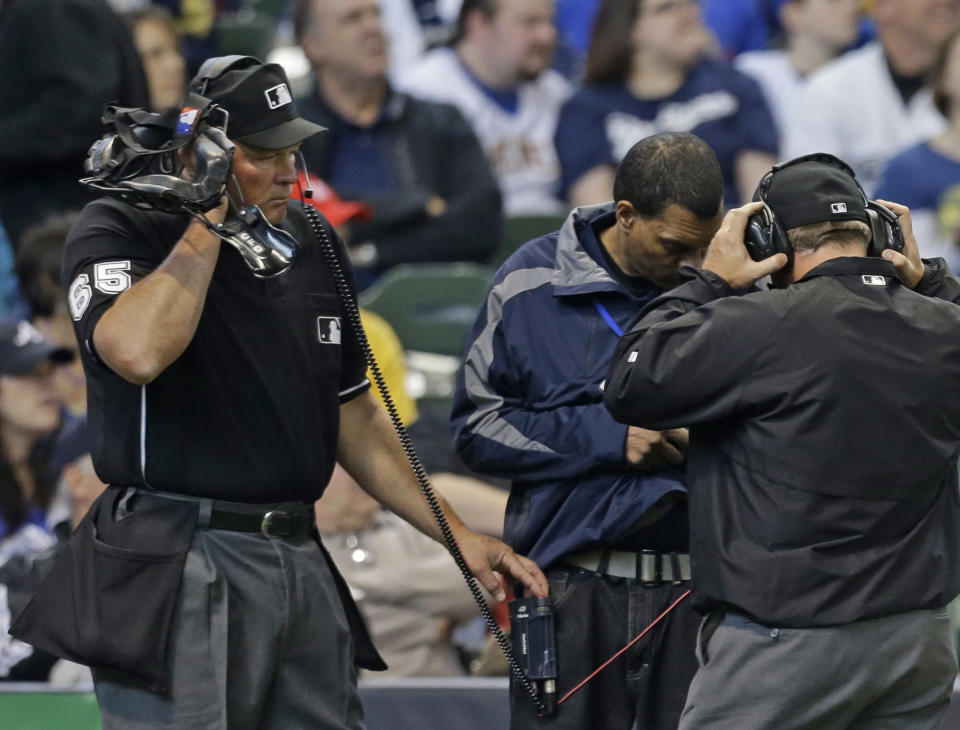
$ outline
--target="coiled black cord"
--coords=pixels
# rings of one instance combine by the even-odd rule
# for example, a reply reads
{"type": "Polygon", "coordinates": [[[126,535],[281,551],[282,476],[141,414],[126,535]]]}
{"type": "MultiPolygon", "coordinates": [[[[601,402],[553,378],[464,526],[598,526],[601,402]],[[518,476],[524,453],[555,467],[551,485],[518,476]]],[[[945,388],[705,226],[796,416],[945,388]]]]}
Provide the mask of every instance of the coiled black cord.
{"type": "Polygon", "coordinates": [[[385,403],[386,409],[416,478],[444,537],[448,549],[461,572],[486,623],[508,661],[513,676],[519,681],[532,700],[540,717],[546,713],[546,708],[534,685],[525,675],[514,655],[509,642],[495,620],[474,577],[467,566],[432,488],[424,468],[397,411],[363,329],[357,304],[351,292],[334,246],[321,221],[319,213],[304,200],[304,211],[333,274],[337,290],[349,320],[359,340],[367,363],[385,403]]]}

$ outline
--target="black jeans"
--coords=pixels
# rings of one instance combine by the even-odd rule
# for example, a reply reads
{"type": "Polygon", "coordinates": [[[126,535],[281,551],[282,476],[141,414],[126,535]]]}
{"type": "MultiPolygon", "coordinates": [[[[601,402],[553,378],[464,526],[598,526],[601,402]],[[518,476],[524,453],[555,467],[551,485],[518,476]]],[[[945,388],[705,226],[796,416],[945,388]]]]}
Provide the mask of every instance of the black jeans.
{"type": "MultiPolygon", "coordinates": [[[[534,705],[519,684],[511,683],[511,730],[546,728],[553,730],[662,730],[677,728],[689,684],[697,668],[695,645],[701,617],[690,608],[688,597],[643,638],[557,708],[553,717],[537,718],[534,705]]],[[[689,582],[676,586],[666,582],[656,587],[645,587],[640,581],[596,574],[582,569],[561,567],[547,571],[555,616],[558,673],[557,700],[640,633],[689,588],[689,582]]]]}

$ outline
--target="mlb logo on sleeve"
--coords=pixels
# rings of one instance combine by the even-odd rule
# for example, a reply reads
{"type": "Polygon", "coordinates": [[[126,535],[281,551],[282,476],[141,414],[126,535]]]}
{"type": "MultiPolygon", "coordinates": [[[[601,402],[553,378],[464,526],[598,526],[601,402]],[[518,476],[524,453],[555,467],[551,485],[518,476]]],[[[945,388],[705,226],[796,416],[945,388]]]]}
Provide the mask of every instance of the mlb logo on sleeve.
{"type": "Polygon", "coordinates": [[[291,103],[292,97],[286,85],[283,83],[268,89],[264,92],[270,109],[276,109],[291,103]]]}
{"type": "Polygon", "coordinates": [[[176,129],[176,135],[188,135],[192,133],[199,111],[197,108],[184,107],[181,111],[176,129]]]}
{"type": "Polygon", "coordinates": [[[319,316],[317,319],[317,325],[318,339],[321,344],[328,344],[341,345],[341,322],[339,317],[333,317],[319,316]]]}

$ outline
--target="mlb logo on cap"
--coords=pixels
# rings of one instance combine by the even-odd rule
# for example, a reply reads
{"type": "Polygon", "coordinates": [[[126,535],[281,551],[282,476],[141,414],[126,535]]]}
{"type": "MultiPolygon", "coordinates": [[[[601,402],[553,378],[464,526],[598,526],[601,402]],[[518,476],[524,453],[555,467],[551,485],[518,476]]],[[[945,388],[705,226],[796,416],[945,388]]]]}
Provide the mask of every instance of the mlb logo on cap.
{"type": "Polygon", "coordinates": [[[176,129],[176,135],[188,135],[192,133],[195,124],[198,116],[199,110],[195,108],[188,107],[184,107],[181,111],[176,129]]]}
{"type": "Polygon", "coordinates": [[[284,106],[292,102],[292,97],[286,85],[287,84],[280,84],[267,89],[264,93],[267,99],[269,108],[274,109],[284,106]]]}
{"type": "Polygon", "coordinates": [[[849,210],[846,204],[841,202],[831,204],[831,211],[835,214],[845,213],[849,210]]]}

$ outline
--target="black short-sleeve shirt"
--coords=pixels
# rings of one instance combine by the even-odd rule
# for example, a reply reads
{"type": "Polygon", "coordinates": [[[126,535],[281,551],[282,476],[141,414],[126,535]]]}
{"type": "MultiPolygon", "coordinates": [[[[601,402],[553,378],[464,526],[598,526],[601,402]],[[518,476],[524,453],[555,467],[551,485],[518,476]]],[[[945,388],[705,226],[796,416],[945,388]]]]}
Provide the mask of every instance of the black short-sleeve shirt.
{"type": "MultiPolygon", "coordinates": [[[[361,346],[336,292],[333,275],[302,211],[291,203],[283,225],[302,245],[299,255],[286,273],[271,279],[256,279],[232,247],[223,243],[195,336],[183,354],[151,383],[141,387],[122,379],[97,358],[92,341],[94,328],[115,297],[157,268],[185,230],[190,219],[185,215],[142,210],[105,198],[88,205],[70,235],[64,255],[64,279],[88,384],[88,405],[94,463],[101,478],[111,484],[142,486],[185,494],[247,502],[312,501],[322,493],[335,463],[340,404],[369,388],[361,346]]],[[[352,287],[352,275],[339,239],[324,219],[323,223],[352,287]]]]}

